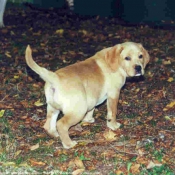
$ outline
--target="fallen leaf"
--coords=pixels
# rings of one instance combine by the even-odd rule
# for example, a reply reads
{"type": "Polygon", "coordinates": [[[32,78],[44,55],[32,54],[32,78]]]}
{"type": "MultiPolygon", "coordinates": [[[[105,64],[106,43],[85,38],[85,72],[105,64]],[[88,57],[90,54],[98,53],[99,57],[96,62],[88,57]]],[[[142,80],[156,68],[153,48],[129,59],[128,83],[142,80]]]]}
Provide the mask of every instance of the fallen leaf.
{"type": "Polygon", "coordinates": [[[159,61],[159,58],[158,57],[155,57],[154,61],[157,61],[155,62],[159,61]]]}
{"type": "Polygon", "coordinates": [[[166,121],[167,120],[171,120],[172,119],[168,116],[165,116],[166,121]]]}
{"type": "Polygon", "coordinates": [[[20,77],[17,75],[15,75],[14,78],[17,79],[20,77]]]}
{"type": "Polygon", "coordinates": [[[54,145],[52,144],[56,142],[54,140],[50,140],[48,141],[42,145],[49,146],[54,145]]]}
{"type": "Polygon", "coordinates": [[[74,171],[73,170],[72,175],[80,175],[86,170],[84,169],[78,169],[74,171]]]}
{"type": "Polygon", "coordinates": [[[15,152],[14,158],[15,158],[23,151],[21,150],[17,150],[19,151],[15,152]]]}
{"type": "Polygon", "coordinates": [[[40,103],[40,99],[33,104],[36,106],[43,106],[45,104],[41,102],[40,103]]]}
{"type": "Polygon", "coordinates": [[[115,138],[116,134],[112,131],[111,130],[104,132],[104,134],[103,135],[107,141],[112,141],[116,140],[116,136],[115,138]]]}
{"type": "Polygon", "coordinates": [[[0,110],[0,117],[4,117],[3,116],[5,112],[5,110],[0,110]]]}
{"type": "Polygon", "coordinates": [[[170,60],[167,60],[163,61],[163,64],[166,65],[170,65],[171,63],[171,61],[170,60]]]}
{"type": "Polygon", "coordinates": [[[39,31],[35,33],[32,34],[35,36],[40,36],[41,35],[41,31],[39,31]]]}
{"type": "Polygon", "coordinates": [[[116,175],[120,175],[124,173],[120,170],[117,170],[115,171],[116,175]]]}
{"type": "Polygon", "coordinates": [[[0,31],[4,34],[8,33],[8,30],[7,29],[3,29],[0,31]]]}
{"type": "Polygon", "coordinates": [[[67,150],[63,149],[59,149],[55,152],[54,153],[53,155],[55,156],[59,156],[58,157],[62,154],[67,155],[67,150]]]}
{"type": "Polygon", "coordinates": [[[45,46],[45,43],[40,43],[40,44],[42,47],[45,46]]]}
{"type": "Polygon", "coordinates": [[[174,152],[175,152],[175,147],[173,147],[171,151],[174,152]]]}
{"type": "Polygon", "coordinates": [[[28,108],[29,107],[29,103],[27,101],[23,100],[22,102],[21,100],[21,104],[25,107],[28,108]]]}
{"type": "Polygon", "coordinates": [[[31,85],[34,87],[39,88],[40,86],[41,85],[35,83],[31,85]]]}
{"type": "Polygon", "coordinates": [[[169,77],[167,81],[170,82],[174,81],[173,77],[169,77]]]}
{"type": "Polygon", "coordinates": [[[30,162],[32,166],[45,166],[47,164],[44,162],[39,161],[39,162],[34,159],[29,159],[30,162]]]}
{"type": "Polygon", "coordinates": [[[31,149],[32,151],[38,149],[39,147],[39,143],[37,143],[37,144],[30,147],[30,151],[31,149]]]}
{"type": "Polygon", "coordinates": [[[128,102],[124,101],[122,101],[122,103],[128,105],[128,102]]]}
{"type": "Polygon", "coordinates": [[[10,52],[7,51],[5,54],[7,57],[11,58],[10,52]]]}
{"type": "Polygon", "coordinates": [[[23,117],[19,117],[24,120],[27,119],[27,116],[21,116],[23,117]]]}
{"type": "Polygon", "coordinates": [[[70,161],[69,164],[70,167],[76,167],[80,169],[85,169],[82,159],[81,161],[79,157],[76,157],[76,158],[70,161]]]}
{"type": "Polygon", "coordinates": [[[139,171],[140,165],[141,164],[135,164],[131,166],[131,172],[134,174],[139,174],[140,170],[139,171]]]}
{"type": "Polygon", "coordinates": [[[19,167],[28,167],[30,166],[26,163],[28,162],[24,162],[20,164],[19,163],[19,167]]]}
{"type": "Polygon", "coordinates": [[[87,31],[85,30],[79,30],[79,32],[84,34],[85,36],[87,33],[87,31]]]}
{"type": "Polygon", "coordinates": [[[62,35],[64,33],[64,29],[58,29],[58,31],[57,29],[55,33],[58,34],[62,35]]]}
{"type": "Polygon", "coordinates": [[[162,164],[155,164],[154,162],[150,161],[147,166],[147,169],[150,169],[155,167],[156,166],[162,166],[162,164]]]}
{"type": "Polygon", "coordinates": [[[173,101],[168,104],[166,106],[163,110],[164,111],[166,111],[171,108],[175,106],[175,101],[173,101]]]}
{"type": "Polygon", "coordinates": [[[82,30],[82,32],[85,36],[87,33],[87,31],[86,30],[82,30]]]}
{"type": "Polygon", "coordinates": [[[107,150],[103,152],[102,151],[101,156],[106,157],[111,157],[116,154],[115,153],[115,152],[111,150],[107,150]]]}
{"type": "Polygon", "coordinates": [[[12,35],[14,35],[16,34],[12,31],[10,31],[11,36],[12,35]]]}
{"type": "Polygon", "coordinates": [[[146,153],[141,149],[139,149],[138,152],[140,156],[142,156],[146,153]]]}
{"type": "Polygon", "coordinates": [[[44,111],[41,109],[37,109],[38,112],[42,113],[44,111]]]}
{"type": "Polygon", "coordinates": [[[5,166],[15,166],[16,165],[15,162],[6,162],[1,165],[5,166]]]}

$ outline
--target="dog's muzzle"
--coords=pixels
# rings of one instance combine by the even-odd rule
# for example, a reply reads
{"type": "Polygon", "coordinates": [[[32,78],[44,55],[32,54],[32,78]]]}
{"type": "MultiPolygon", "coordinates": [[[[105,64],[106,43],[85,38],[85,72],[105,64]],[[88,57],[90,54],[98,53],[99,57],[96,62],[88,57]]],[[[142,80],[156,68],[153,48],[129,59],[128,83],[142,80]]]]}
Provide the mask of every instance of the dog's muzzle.
{"type": "Polygon", "coordinates": [[[135,76],[139,76],[142,75],[142,71],[141,73],[142,67],[140,65],[136,65],[135,68],[135,76]]]}

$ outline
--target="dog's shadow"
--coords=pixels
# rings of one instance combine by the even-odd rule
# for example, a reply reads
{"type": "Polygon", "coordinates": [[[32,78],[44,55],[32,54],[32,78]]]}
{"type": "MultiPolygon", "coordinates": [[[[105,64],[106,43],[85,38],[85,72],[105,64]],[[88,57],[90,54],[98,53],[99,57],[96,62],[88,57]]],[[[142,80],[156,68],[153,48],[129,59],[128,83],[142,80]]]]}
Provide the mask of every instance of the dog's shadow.
{"type": "Polygon", "coordinates": [[[126,78],[126,82],[122,88],[123,89],[125,89],[127,85],[131,83],[131,84],[134,83],[135,84],[136,83],[140,83],[144,82],[145,78],[145,77],[141,75],[142,76],[128,77],[126,78]]]}
{"type": "Polygon", "coordinates": [[[141,82],[145,80],[145,77],[143,76],[135,76],[133,77],[127,77],[126,81],[132,83],[137,83],[141,82]]]}

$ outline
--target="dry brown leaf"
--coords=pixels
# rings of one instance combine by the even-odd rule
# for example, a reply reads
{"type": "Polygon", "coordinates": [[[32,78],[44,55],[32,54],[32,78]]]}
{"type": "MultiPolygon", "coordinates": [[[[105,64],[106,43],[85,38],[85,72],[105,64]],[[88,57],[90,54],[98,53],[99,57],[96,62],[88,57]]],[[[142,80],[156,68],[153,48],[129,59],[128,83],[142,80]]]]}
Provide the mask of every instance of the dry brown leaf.
{"type": "Polygon", "coordinates": [[[30,107],[29,106],[29,105],[28,101],[22,100],[24,101],[19,102],[26,108],[30,107]]]}
{"type": "Polygon", "coordinates": [[[39,148],[39,143],[37,143],[37,144],[30,147],[31,152],[32,151],[35,150],[39,148]]]}
{"type": "Polygon", "coordinates": [[[62,154],[67,155],[67,153],[68,155],[67,150],[63,149],[58,149],[55,153],[54,151],[54,156],[60,156],[62,154]]]}
{"type": "Polygon", "coordinates": [[[34,159],[29,159],[30,162],[32,166],[45,166],[47,164],[44,162],[39,161],[39,162],[34,159]]]}
{"type": "Polygon", "coordinates": [[[138,152],[140,156],[143,156],[145,154],[144,150],[140,149],[139,148],[138,152]]]}
{"type": "Polygon", "coordinates": [[[81,161],[77,156],[76,158],[70,161],[69,164],[70,167],[76,167],[80,169],[85,169],[82,159],[81,161]]]}
{"type": "Polygon", "coordinates": [[[41,85],[35,83],[31,85],[34,87],[39,88],[40,86],[41,85]]]}
{"type": "Polygon", "coordinates": [[[16,158],[22,151],[23,150],[19,150],[15,152],[14,158],[16,158]]]}
{"type": "Polygon", "coordinates": [[[87,31],[85,30],[79,30],[79,33],[84,33],[82,34],[87,35],[87,31]]]}
{"type": "Polygon", "coordinates": [[[113,131],[109,130],[107,131],[105,131],[103,135],[107,141],[113,141],[117,139],[116,136],[116,135],[113,131]]]}
{"type": "Polygon", "coordinates": [[[164,60],[162,63],[165,65],[170,65],[171,63],[171,61],[169,60],[164,60]]]}
{"type": "Polygon", "coordinates": [[[109,151],[103,151],[105,152],[101,153],[101,156],[106,157],[113,157],[115,154],[115,152],[111,150],[107,150],[109,151]]]}
{"type": "Polygon", "coordinates": [[[48,141],[42,145],[46,146],[50,146],[54,144],[52,143],[55,143],[55,140],[50,140],[48,141]]]}
{"type": "Polygon", "coordinates": [[[74,171],[73,170],[72,175],[80,175],[86,170],[84,169],[78,169],[74,171]]]}
{"type": "Polygon", "coordinates": [[[8,58],[11,58],[10,52],[6,51],[5,54],[8,58]]]}
{"type": "Polygon", "coordinates": [[[136,160],[138,161],[136,162],[140,162],[138,163],[145,165],[148,163],[147,158],[139,156],[138,156],[136,160]]]}
{"type": "Polygon", "coordinates": [[[156,166],[162,166],[162,164],[158,163],[157,164],[151,161],[150,161],[147,166],[147,169],[150,169],[155,167],[156,166]]]}
{"type": "Polygon", "coordinates": [[[174,81],[174,78],[173,77],[169,77],[167,81],[170,82],[174,81]]]}
{"type": "Polygon", "coordinates": [[[61,35],[64,33],[64,29],[58,29],[58,31],[57,29],[55,33],[61,35]]]}
{"type": "Polygon", "coordinates": [[[27,119],[27,116],[23,116],[19,118],[22,119],[24,120],[27,119]]]}
{"type": "Polygon", "coordinates": [[[131,166],[131,172],[134,174],[139,174],[140,170],[139,171],[140,165],[141,164],[135,164],[131,166]]]}
{"type": "Polygon", "coordinates": [[[117,170],[115,171],[116,175],[120,175],[124,173],[120,170],[117,170]]]}
{"type": "Polygon", "coordinates": [[[173,101],[168,104],[166,106],[163,110],[164,111],[166,111],[171,108],[175,106],[175,101],[173,101]]]}
{"type": "Polygon", "coordinates": [[[174,152],[175,152],[175,147],[173,147],[171,151],[174,152]]]}
{"type": "Polygon", "coordinates": [[[45,104],[41,102],[40,99],[34,103],[34,105],[40,107],[38,106],[43,106],[45,104]]]}

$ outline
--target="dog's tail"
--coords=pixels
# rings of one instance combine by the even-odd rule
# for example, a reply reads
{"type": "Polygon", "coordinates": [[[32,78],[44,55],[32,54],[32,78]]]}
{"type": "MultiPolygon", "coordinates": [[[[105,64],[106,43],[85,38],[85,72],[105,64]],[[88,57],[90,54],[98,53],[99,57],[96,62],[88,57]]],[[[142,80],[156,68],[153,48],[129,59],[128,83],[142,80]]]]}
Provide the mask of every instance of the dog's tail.
{"type": "Polygon", "coordinates": [[[58,79],[57,75],[55,75],[57,74],[44,68],[39,66],[33,59],[32,56],[32,51],[29,45],[28,45],[26,49],[25,56],[26,61],[28,66],[34,71],[38,74],[39,74],[42,79],[46,82],[48,82],[52,84],[54,84],[55,80],[58,79]]]}

